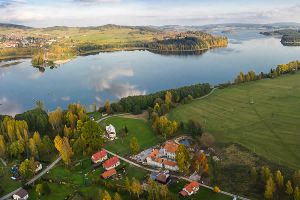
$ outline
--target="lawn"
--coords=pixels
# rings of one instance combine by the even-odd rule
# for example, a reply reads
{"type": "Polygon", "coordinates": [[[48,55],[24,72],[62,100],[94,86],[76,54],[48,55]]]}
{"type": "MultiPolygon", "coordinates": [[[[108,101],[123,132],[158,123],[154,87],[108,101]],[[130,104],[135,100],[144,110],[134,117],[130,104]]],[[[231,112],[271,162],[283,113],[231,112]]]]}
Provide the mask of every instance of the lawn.
{"type": "Polygon", "coordinates": [[[129,135],[124,138],[120,138],[115,141],[110,142],[106,143],[105,148],[106,148],[111,151],[115,152],[121,155],[127,155],[131,153],[129,143],[130,145],[130,140],[132,137],[136,137],[141,148],[142,149],[140,150],[145,149],[158,144],[161,140],[162,138],[154,133],[150,125],[150,123],[144,120],[140,119],[125,118],[119,117],[113,117],[108,119],[103,123],[107,124],[111,124],[116,127],[117,135],[118,137],[118,132],[126,125],[128,129],[128,134],[129,135]]]}
{"type": "Polygon", "coordinates": [[[192,119],[201,122],[205,127],[205,131],[214,135],[217,143],[237,143],[245,147],[259,155],[277,164],[284,165],[294,169],[299,168],[300,164],[300,114],[300,73],[293,75],[289,75],[274,79],[268,79],[252,82],[217,90],[213,94],[206,98],[201,100],[196,100],[189,104],[182,105],[173,110],[169,113],[168,117],[174,120],[181,121],[185,121],[192,119]]]}
{"type": "MultiPolygon", "coordinates": [[[[20,181],[13,180],[11,179],[12,175],[10,171],[11,167],[16,163],[18,162],[16,161],[11,163],[10,163],[6,166],[3,165],[1,161],[0,164],[0,186],[4,191],[3,195],[4,194],[5,194],[13,191],[22,185],[20,181]]],[[[1,194],[0,196],[2,196],[1,194]]]]}

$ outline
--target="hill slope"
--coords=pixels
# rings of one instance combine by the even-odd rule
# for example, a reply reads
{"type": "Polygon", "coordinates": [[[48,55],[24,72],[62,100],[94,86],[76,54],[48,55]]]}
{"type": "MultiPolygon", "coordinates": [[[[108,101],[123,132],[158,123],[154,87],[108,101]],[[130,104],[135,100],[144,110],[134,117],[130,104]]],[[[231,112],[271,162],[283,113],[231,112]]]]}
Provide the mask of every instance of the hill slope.
{"type": "Polygon", "coordinates": [[[214,135],[218,143],[228,142],[232,142],[240,144],[261,156],[273,162],[293,168],[299,168],[300,164],[300,105],[300,73],[294,75],[290,75],[275,79],[267,79],[255,82],[248,83],[220,90],[216,90],[214,94],[202,100],[194,100],[191,104],[183,105],[171,111],[169,117],[178,121],[186,121],[190,118],[201,122],[205,125],[206,131],[214,135]]]}

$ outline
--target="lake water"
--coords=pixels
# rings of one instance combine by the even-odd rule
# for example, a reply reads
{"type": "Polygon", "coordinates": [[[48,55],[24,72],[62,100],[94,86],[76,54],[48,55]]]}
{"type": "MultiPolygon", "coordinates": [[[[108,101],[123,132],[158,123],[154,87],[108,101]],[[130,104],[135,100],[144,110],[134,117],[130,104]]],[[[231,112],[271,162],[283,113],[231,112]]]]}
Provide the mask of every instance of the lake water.
{"type": "MultiPolygon", "coordinates": [[[[29,59],[25,59],[19,64],[8,67],[0,67],[0,114],[15,114],[33,108],[37,100],[42,100],[47,110],[52,110],[59,106],[66,108],[69,103],[79,102],[87,106],[96,103],[101,106],[106,99],[113,101],[125,96],[143,94],[198,83],[208,82],[212,84],[222,83],[234,79],[239,72],[253,70],[257,72],[266,72],[280,63],[286,63],[293,60],[300,59],[300,47],[288,47],[282,46],[279,39],[264,36],[259,34],[259,31],[240,31],[229,35],[230,43],[227,48],[217,49],[211,50],[201,55],[178,56],[162,55],[151,53],[147,51],[125,51],[105,53],[77,58],[68,63],[53,69],[47,68],[44,72],[40,72],[37,68],[32,67],[29,59]]],[[[7,63],[1,62],[0,66],[7,63]]]]}

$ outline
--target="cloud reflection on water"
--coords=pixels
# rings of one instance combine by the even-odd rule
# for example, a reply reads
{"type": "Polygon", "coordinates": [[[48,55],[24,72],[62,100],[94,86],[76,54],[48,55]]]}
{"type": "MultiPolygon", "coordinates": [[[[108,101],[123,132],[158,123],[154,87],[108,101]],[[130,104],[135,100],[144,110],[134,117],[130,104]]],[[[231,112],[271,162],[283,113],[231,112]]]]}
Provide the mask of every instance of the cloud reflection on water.
{"type": "Polygon", "coordinates": [[[22,111],[21,106],[16,102],[4,96],[0,97],[0,114],[5,115],[9,115],[14,116],[22,111]]]}

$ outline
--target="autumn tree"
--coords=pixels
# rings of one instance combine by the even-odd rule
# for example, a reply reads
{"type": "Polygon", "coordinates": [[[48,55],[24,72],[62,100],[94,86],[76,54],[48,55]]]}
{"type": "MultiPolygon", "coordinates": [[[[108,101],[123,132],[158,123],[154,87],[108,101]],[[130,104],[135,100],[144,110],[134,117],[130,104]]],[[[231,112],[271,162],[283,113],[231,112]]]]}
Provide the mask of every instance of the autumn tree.
{"type": "Polygon", "coordinates": [[[299,170],[295,171],[295,172],[293,176],[293,180],[295,185],[296,186],[300,187],[300,170],[299,170]]]}
{"type": "Polygon", "coordinates": [[[39,150],[42,146],[42,142],[39,132],[35,131],[37,132],[34,132],[33,137],[33,139],[35,143],[39,150]]]}
{"type": "Polygon", "coordinates": [[[132,137],[130,141],[130,147],[133,154],[135,154],[139,152],[140,148],[140,146],[136,137],[132,137]]]}
{"type": "Polygon", "coordinates": [[[124,184],[125,188],[130,194],[131,196],[131,186],[130,181],[128,177],[125,177],[124,184]]]}
{"type": "Polygon", "coordinates": [[[176,160],[180,171],[183,172],[188,173],[190,158],[189,152],[188,151],[184,145],[182,144],[180,144],[177,149],[175,153],[176,153],[176,160]]]}
{"type": "Polygon", "coordinates": [[[111,200],[111,197],[109,193],[105,190],[104,190],[101,196],[101,200],[111,200]]]}
{"type": "Polygon", "coordinates": [[[24,151],[25,150],[24,148],[24,144],[20,141],[16,141],[12,143],[11,142],[9,149],[10,155],[13,157],[19,158],[24,151]]]}
{"type": "Polygon", "coordinates": [[[292,184],[290,180],[288,180],[286,184],[286,192],[290,197],[293,193],[293,189],[292,184]]]}
{"type": "Polygon", "coordinates": [[[36,103],[36,108],[43,110],[44,109],[44,105],[43,101],[39,100],[37,100],[36,103]]]}
{"type": "Polygon", "coordinates": [[[71,158],[73,155],[72,147],[71,147],[69,143],[69,139],[66,137],[61,138],[59,135],[57,135],[54,140],[54,143],[56,148],[59,152],[62,159],[67,166],[69,166],[71,163],[71,158]]]}
{"type": "Polygon", "coordinates": [[[261,167],[261,177],[263,182],[265,182],[270,178],[271,174],[271,172],[269,168],[265,166],[261,167]]]}
{"type": "Polygon", "coordinates": [[[49,113],[49,122],[51,125],[53,130],[54,130],[58,131],[61,126],[63,117],[63,113],[61,108],[59,107],[54,111],[49,113]]]}
{"type": "Polygon", "coordinates": [[[132,180],[131,189],[132,193],[136,195],[138,198],[139,200],[139,195],[141,194],[142,190],[141,184],[140,183],[137,179],[133,178],[132,180]]]}
{"type": "Polygon", "coordinates": [[[270,176],[266,183],[264,197],[267,199],[272,199],[274,195],[276,188],[275,184],[273,180],[272,176],[270,176]]]}
{"type": "Polygon", "coordinates": [[[30,138],[29,141],[29,145],[30,155],[33,157],[38,158],[38,151],[37,147],[35,143],[35,140],[32,138],[30,138]]]}
{"type": "Polygon", "coordinates": [[[282,188],[284,184],[284,178],[280,170],[277,170],[275,176],[276,183],[278,187],[278,188],[282,188]]]}
{"type": "Polygon", "coordinates": [[[6,154],[6,146],[5,141],[3,135],[0,135],[0,157],[4,158],[6,154]]]}
{"type": "Polygon", "coordinates": [[[106,101],[104,105],[105,111],[107,114],[111,114],[112,112],[111,105],[110,107],[110,102],[108,101],[106,101]]]}
{"type": "Polygon", "coordinates": [[[167,91],[165,95],[165,103],[168,107],[169,110],[172,103],[172,93],[168,91],[167,91]]]}
{"type": "Polygon", "coordinates": [[[177,122],[175,121],[171,121],[166,118],[168,117],[162,116],[158,118],[157,117],[152,126],[158,133],[163,135],[165,139],[169,136],[173,135],[177,130],[178,128],[177,122]]]}
{"type": "Polygon", "coordinates": [[[120,197],[119,193],[116,192],[114,195],[114,200],[122,200],[121,195],[120,197]]]}
{"type": "Polygon", "coordinates": [[[300,200],[300,191],[298,185],[296,188],[295,186],[294,195],[294,200],[300,200]]]}

